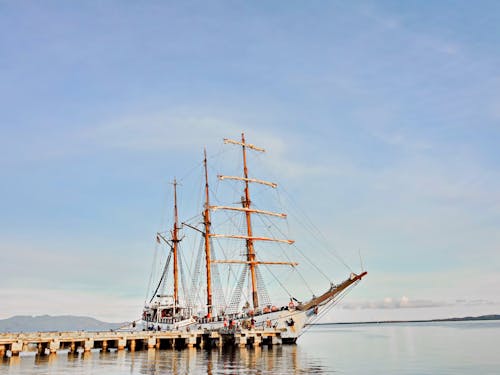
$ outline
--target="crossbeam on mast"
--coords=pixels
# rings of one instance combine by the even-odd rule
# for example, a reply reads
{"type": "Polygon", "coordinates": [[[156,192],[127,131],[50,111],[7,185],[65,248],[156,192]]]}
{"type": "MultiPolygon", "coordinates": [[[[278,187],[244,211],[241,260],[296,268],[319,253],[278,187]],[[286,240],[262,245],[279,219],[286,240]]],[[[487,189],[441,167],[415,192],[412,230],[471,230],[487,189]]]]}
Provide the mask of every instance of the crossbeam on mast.
{"type": "Polygon", "coordinates": [[[184,225],[192,229],[197,231],[203,235],[205,235],[205,232],[185,222],[182,222],[183,227],[184,225]]]}
{"type": "Polygon", "coordinates": [[[226,238],[241,239],[255,241],[253,240],[261,241],[265,241],[278,242],[283,243],[292,244],[296,241],[292,240],[284,239],[277,239],[266,237],[259,237],[240,235],[235,235],[219,234],[209,233],[209,236],[215,238],[226,238]]]}
{"type": "Polygon", "coordinates": [[[160,239],[165,243],[171,247],[173,247],[173,243],[168,240],[162,233],[158,232],[157,232],[156,236],[156,240],[159,244],[161,243],[160,239]]]}
{"type": "Polygon", "coordinates": [[[292,267],[298,266],[299,263],[295,262],[290,262],[270,261],[254,261],[234,260],[212,260],[211,264],[212,263],[233,264],[256,264],[277,265],[287,265],[294,266],[292,267]]]}
{"type": "Polygon", "coordinates": [[[219,209],[226,210],[231,210],[238,211],[249,212],[268,215],[284,218],[288,216],[284,213],[277,213],[269,211],[254,209],[252,209],[244,207],[224,206],[210,206],[210,209],[214,211],[219,209]]]}
{"type": "Polygon", "coordinates": [[[249,178],[236,176],[232,176],[218,175],[217,177],[221,180],[227,179],[243,181],[248,182],[257,183],[269,186],[275,189],[278,185],[276,183],[258,179],[253,178],[249,178]]]}
{"type": "Polygon", "coordinates": [[[245,147],[261,152],[265,152],[265,149],[255,146],[255,145],[237,141],[226,138],[223,139],[223,140],[225,144],[229,144],[227,143],[239,145],[245,147]]]}

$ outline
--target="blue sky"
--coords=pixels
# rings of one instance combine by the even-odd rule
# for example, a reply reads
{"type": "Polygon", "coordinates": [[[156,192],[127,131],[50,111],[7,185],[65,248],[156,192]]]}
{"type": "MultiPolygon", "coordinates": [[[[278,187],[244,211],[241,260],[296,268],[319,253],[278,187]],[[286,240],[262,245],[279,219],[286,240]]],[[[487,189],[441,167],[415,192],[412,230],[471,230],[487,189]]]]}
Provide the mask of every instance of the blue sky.
{"type": "Polygon", "coordinates": [[[242,130],[253,143],[267,147],[268,167],[351,266],[357,267],[359,249],[370,275],[349,297],[331,320],[431,317],[500,312],[500,254],[500,171],[500,72],[500,6],[494,1],[390,2],[164,2],[60,2],[0,1],[0,272],[0,318],[16,314],[83,313],[110,320],[132,319],[140,311],[152,257],[154,233],[158,230],[169,190],[168,181],[200,163],[202,147],[219,151],[222,137],[237,137],[242,130]]]}

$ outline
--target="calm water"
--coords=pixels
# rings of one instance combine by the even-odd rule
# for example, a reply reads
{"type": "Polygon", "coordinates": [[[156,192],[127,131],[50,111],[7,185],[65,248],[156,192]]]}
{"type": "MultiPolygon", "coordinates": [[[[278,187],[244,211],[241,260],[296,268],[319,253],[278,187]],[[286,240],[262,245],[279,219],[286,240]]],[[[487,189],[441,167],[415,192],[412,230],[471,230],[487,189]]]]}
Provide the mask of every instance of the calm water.
{"type": "Polygon", "coordinates": [[[352,374],[500,374],[500,322],[487,322],[425,323],[370,325],[333,325],[313,327],[304,334],[296,345],[267,348],[248,348],[222,352],[216,349],[210,351],[197,349],[128,352],[102,353],[95,352],[73,356],[62,354],[43,357],[26,356],[2,360],[0,364],[0,374],[186,374],[190,373],[225,374],[305,374],[310,373],[325,374],[329,373],[352,374]]]}

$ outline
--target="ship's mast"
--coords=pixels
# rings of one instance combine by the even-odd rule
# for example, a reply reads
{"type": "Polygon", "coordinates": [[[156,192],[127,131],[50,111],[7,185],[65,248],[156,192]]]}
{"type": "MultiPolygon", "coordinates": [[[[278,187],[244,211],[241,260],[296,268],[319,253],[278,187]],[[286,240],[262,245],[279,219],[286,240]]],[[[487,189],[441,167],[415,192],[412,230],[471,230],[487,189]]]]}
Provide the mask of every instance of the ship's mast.
{"type": "Polygon", "coordinates": [[[173,266],[174,288],[174,303],[176,307],[179,305],[178,288],[178,244],[179,240],[178,235],[178,218],[177,197],[177,193],[176,191],[177,187],[177,183],[175,178],[173,183],[174,189],[174,224],[172,232],[172,239],[173,247],[172,245],[173,255],[173,266]]]}
{"type": "Polygon", "coordinates": [[[252,289],[253,306],[255,310],[259,305],[257,287],[256,269],[257,265],[255,262],[255,252],[252,237],[253,237],[252,230],[250,206],[251,205],[249,187],[248,176],[248,172],[246,160],[246,150],[244,133],[242,133],[241,138],[243,158],[243,168],[244,176],[245,180],[244,199],[242,199],[242,204],[245,209],[246,222],[247,226],[247,232],[248,238],[246,239],[247,257],[248,264],[250,269],[250,273],[252,289]]]}
{"type": "Polygon", "coordinates": [[[250,270],[250,279],[252,287],[252,294],[253,308],[257,309],[259,306],[257,272],[257,265],[265,264],[268,265],[284,265],[295,266],[299,264],[295,262],[263,261],[257,260],[254,245],[254,241],[270,241],[291,244],[295,241],[287,239],[278,239],[253,235],[251,214],[260,214],[278,217],[285,218],[286,214],[251,208],[251,204],[249,184],[254,183],[262,184],[274,188],[278,187],[276,183],[248,177],[247,158],[246,150],[249,149],[260,152],[265,152],[265,150],[252,144],[246,143],[243,132],[241,135],[241,141],[237,141],[229,139],[224,139],[224,143],[234,144],[242,147],[243,159],[243,177],[239,176],[232,176],[220,175],[217,177],[221,180],[228,179],[242,181],[245,183],[244,192],[241,203],[243,207],[221,206],[210,206],[209,209],[214,210],[231,210],[245,212],[247,232],[245,235],[231,234],[221,234],[209,233],[209,237],[241,239],[246,241],[246,260],[232,260],[228,259],[218,260],[211,260],[211,263],[217,264],[221,263],[232,264],[247,264],[250,270]]]}
{"type": "Polygon", "coordinates": [[[203,216],[204,220],[204,225],[205,229],[204,234],[205,245],[206,267],[206,275],[207,297],[207,316],[211,318],[212,308],[212,302],[211,279],[211,258],[210,235],[210,225],[211,227],[210,214],[209,189],[207,165],[206,148],[204,151],[204,159],[205,185],[205,207],[203,216]]]}

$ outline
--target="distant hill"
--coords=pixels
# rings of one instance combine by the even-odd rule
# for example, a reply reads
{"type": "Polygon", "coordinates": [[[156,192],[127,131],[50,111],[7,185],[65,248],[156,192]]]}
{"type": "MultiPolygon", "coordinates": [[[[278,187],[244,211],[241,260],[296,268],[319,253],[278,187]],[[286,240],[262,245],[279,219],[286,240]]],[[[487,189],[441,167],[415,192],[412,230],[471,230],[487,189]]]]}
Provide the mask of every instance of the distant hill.
{"type": "Polygon", "coordinates": [[[462,321],[481,320],[500,320],[500,315],[494,315],[496,314],[492,315],[486,315],[474,317],[472,317],[454,318],[443,319],[435,320],[436,321],[462,321]]]}
{"type": "Polygon", "coordinates": [[[74,316],[69,315],[61,316],[56,316],[43,315],[39,316],[14,316],[6,319],[0,320],[0,332],[26,332],[49,331],[68,331],[85,330],[90,331],[116,329],[124,325],[124,323],[113,323],[103,322],[90,317],[74,316]]]}
{"type": "Polygon", "coordinates": [[[368,324],[401,323],[414,323],[437,322],[444,322],[467,321],[479,321],[496,320],[500,320],[500,315],[496,314],[487,315],[472,317],[471,316],[465,317],[457,317],[441,319],[419,320],[398,320],[376,321],[352,322],[327,323],[316,323],[312,325],[341,324],[339,325],[346,324],[368,324]]]}

